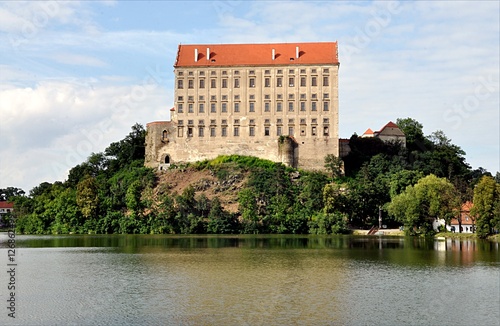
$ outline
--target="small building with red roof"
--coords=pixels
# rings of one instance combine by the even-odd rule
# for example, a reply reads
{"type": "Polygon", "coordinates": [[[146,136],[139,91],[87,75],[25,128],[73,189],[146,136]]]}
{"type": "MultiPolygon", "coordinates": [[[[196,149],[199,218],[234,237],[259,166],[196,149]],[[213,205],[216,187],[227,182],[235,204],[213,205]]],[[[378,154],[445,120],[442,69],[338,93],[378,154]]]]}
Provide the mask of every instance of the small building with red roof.
{"type": "Polygon", "coordinates": [[[469,213],[473,207],[473,203],[469,201],[466,202],[461,205],[460,217],[456,218],[452,218],[450,225],[447,226],[447,230],[452,232],[463,233],[474,233],[475,227],[475,217],[469,213]]]}

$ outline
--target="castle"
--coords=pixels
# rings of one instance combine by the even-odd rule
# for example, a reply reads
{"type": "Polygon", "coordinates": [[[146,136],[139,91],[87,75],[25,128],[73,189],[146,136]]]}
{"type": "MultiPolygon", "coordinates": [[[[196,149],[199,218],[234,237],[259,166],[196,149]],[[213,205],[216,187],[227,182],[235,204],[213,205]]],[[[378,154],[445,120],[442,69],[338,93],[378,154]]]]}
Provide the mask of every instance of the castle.
{"type": "Polygon", "coordinates": [[[254,156],[304,169],[323,169],[324,158],[328,153],[339,157],[338,114],[338,73],[339,67],[337,42],[318,42],[314,43],[236,44],[179,45],[174,67],[175,79],[174,107],[170,111],[172,120],[147,123],[145,166],[163,169],[174,163],[191,162],[233,154],[254,156]]]}

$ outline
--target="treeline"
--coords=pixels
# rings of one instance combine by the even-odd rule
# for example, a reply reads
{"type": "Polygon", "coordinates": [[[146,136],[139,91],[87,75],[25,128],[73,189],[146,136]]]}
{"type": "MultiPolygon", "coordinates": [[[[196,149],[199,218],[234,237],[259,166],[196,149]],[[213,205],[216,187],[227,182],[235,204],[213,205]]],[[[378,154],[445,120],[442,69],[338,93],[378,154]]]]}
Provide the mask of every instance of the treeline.
{"type": "Polygon", "coordinates": [[[383,223],[389,227],[403,226],[407,234],[432,234],[432,220],[442,217],[448,224],[452,217],[459,217],[461,204],[468,200],[474,203],[473,215],[479,237],[485,237],[500,229],[500,173],[494,177],[482,168],[474,170],[465,162],[465,153],[440,131],[424,137],[422,125],[413,119],[397,119],[398,125],[406,135],[406,147],[397,142],[388,143],[376,138],[363,138],[353,135],[350,140],[351,153],[342,160],[331,155],[325,156],[325,167],[329,173],[314,171],[300,171],[272,162],[251,157],[227,156],[183,166],[187,173],[192,170],[208,170],[222,182],[233,173],[246,174],[247,182],[237,193],[238,212],[226,211],[218,197],[208,198],[189,185],[179,194],[162,187],[154,170],[143,167],[145,131],[141,125],[134,125],[130,134],[120,141],[112,144],[102,153],[93,154],[83,163],[71,169],[66,182],[43,183],[31,190],[27,197],[22,190],[15,188],[2,189],[8,199],[14,201],[18,232],[34,234],[71,233],[218,233],[274,233],[317,234],[346,233],[351,228],[367,228],[378,224],[379,213],[383,215],[383,223]]]}

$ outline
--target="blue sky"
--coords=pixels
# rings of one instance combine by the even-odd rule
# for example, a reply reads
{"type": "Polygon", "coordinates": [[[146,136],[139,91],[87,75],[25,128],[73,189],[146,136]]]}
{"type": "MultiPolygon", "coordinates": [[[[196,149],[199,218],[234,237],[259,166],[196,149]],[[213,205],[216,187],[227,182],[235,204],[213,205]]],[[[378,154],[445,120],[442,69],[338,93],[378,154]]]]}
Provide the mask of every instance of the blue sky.
{"type": "Polygon", "coordinates": [[[340,136],[347,139],[354,133],[362,134],[367,128],[378,130],[390,120],[410,117],[422,122],[426,136],[439,129],[466,152],[467,162],[474,168],[482,167],[493,173],[500,170],[500,106],[499,99],[500,43],[499,1],[230,1],[125,1],[60,1],[38,2],[0,1],[0,156],[0,188],[15,186],[28,191],[40,183],[66,179],[70,168],[84,161],[91,152],[101,152],[112,142],[124,138],[133,124],[168,119],[173,102],[173,65],[178,44],[203,43],[249,43],[338,41],[341,66],[339,78],[340,136]]]}

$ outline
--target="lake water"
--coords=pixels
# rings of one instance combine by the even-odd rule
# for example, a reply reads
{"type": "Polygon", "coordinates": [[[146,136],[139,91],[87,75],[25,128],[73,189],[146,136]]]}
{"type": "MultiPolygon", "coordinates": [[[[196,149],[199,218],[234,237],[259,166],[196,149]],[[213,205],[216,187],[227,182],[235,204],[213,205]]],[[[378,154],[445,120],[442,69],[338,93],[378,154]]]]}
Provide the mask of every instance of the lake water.
{"type": "Polygon", "coordinates": [[[500,251],[498,243],[470,240],[449,240],[443,241],[397,237],[307,236],[160,236],[153,235],[59,236],[16,236],[15,319],[8,317],[9,281],[6,241],[6,233],[0,235],[2,273],[0,279],[1,312],[0,324],[9,325],[304,325],[500,325],[500,251]]]}

